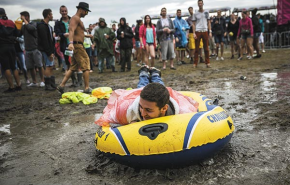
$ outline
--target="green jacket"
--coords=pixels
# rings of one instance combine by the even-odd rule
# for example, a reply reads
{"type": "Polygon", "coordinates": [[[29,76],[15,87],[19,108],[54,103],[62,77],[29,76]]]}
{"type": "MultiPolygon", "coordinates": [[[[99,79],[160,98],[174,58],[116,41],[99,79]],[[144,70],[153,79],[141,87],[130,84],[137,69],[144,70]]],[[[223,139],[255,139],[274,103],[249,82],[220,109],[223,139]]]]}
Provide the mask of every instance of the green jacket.
{"type": "Polygon", "coordinates": [[[116,37],[114,32],[109,28],[105,26],[106,27],[100,27],[95,31],[94,36],[94,41],[96,44],[96,48],[98,53],[98,57],[103,57],[101,58],[107,57],[111,55],[114,55],[113,41],[114,41],[116,37]],[[105,34],[109,36],[109,38],[107,39],[105,38],[105,34]]]}

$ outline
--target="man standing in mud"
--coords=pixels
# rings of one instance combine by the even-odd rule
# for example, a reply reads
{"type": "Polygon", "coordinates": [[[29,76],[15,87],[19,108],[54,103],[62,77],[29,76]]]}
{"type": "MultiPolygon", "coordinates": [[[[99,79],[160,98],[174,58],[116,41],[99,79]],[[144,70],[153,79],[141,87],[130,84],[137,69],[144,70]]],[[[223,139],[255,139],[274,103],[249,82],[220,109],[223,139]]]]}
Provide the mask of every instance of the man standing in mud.
{"type": "Polygon", "coordinates": [[[70,68],[66,74],[62,82],[57,88],[57,89],[62,95],[64,92],[64,87],[69,78],[72,74],[74,71],[78,71],[79,69],[83,71],[83,75],[85,86],[84,94],[85,93],[91,93],[92,89],[89,86],[89,82],[90,60],[88,55],[83,45],[84,39],[84,32],[85,28],[83,23],[80,18],[84,17],[88,14],[89,10],[89,4],[82,2],[81,1],[77,7],[77,11],[75,15],[71,18],[69,28],[69,41],[68,50],[73,51],[74,54],[73,54],[70,68]]]}
{"type": "MultiPolygon", "coordinates": [[[[192,25],[193,30],[193,34],[195,41],[195,48],[199,48],[200,41],[201,39],[205,42],[204,43],[205,63],[208,68],[210,68],[209,54],[208,39],[212,37],[211,23],[210,19],[209,12],[203,9],[203,4],[204,6],[203,0],[198,0],[198,5],[199,9],[198,12],[195,13],[193,17],[193,27],[192,25]],[[209,35],[208,33],[209,31],[209,35]]],[[[195,52],[194,58],[194,62],[193,67],[195,68],[197,67],[198,59],[198,49],[196,49],[195,52]]]]}
{"type": "Polygon", "coordinates": [[[39,22],[37,27],[38,33],[38,47],[40,52],[41,50],[43,58],[43,62],[46,66],[46,68],[44,72],[45,86],[45,90],[55,90],[55,78],[56,77],[52,76],[53,72],[54,60],[55,45],[55,41],[53,35],[53,30],[51,26],[50,27],[49,22],[53,20],[53,16],[52,11],[51,9],[44,9],[43,12],[43,18],[44,18],[40,23],[39,22]]]}

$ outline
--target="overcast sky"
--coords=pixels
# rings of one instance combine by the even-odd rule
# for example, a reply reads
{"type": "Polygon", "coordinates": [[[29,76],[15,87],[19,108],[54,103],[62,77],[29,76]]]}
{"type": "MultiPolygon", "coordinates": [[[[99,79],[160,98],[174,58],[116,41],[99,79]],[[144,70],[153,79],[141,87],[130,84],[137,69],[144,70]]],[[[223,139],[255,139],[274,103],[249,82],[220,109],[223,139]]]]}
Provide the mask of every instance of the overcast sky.
{"type": "MultiPolygon", "coordinates": [[[[195,9],[198,9],[197,4],[197,0],[191,1],[169,0],[149,0],[143,1],[139,0],[89,0],[85,1],[89,4],[91,12],[84,18],[82,19],[86,27],[91,23],[97,22],[99,17],[105,18],[107,23],[110,24],[111,20],[115,20],[119,22],[120,17],[125,17],[130,24],[135,24],[137,19],[140,19],[141,16],[148,14],[159,14],[162,7],[166,7],[168,13],[175,13],[177,9],[181,9],[183,12],[186,11],[189,6],[191,6],[195,9]]],[[[28,11],[32,19],[42,18],[42,10],[48,8],[52,9],[54,19],[60,19],[59,8],[62,4],[68,7],[68,14],[71,16],[76,13],[76,7],[80,1],[64,0],[31,0],[27,1],[21,0],[0,0],[0,7],[4,8],[9,19],[14,20],[18,19],[20,11],[28,11]]],[[[209,9],[223,7],[231,7],[232,9],[235,7],[245,7],[269,5],[277,4],[277,0],[245,0],[241,1],[235,0],[204,0],[204,8],[209,9]]],[[[261,11],[262,14],[268,12],[266,11],[261,11]]]]}

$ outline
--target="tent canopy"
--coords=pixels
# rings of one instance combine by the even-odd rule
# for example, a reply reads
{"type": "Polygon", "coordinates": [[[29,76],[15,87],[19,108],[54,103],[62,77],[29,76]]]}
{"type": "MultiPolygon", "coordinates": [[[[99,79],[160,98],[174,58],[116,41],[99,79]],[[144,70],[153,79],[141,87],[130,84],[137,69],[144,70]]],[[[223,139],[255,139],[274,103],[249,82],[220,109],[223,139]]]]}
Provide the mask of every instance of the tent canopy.
{"type": "MultiPolygon", "coordinates": [[[[231,8],[229,7],[224,7],[220,8],[208,9],[206,10],[210,13],[215,13],[219,10],[223,11],[221,12],[227,11],[231,11],[231,8]]],[[[150,16],[152,20],[155,19],[160,19],[161,17],[161,15],[159,14],[154,14],[150,15],[150,16]]],[[[189,17],[190,15],[188,11],[182,11],[182,12],[181,16],[184,17],[189,17]]],[[[167,16],[171,18],[175,18],[176,14],[177,13],[168,13],[167,16]]],[[[142,18],[143,20],[145,16],[145,15],[140,17],[142,18]]],[[[199,10],[195,10],[196,13],[199,10]]]]}
{"type": "Polygon", "coordinates": [[[258,6],[246,7],[234,8],[233,10],[234,14],[235,12],[250,11],[256,8],[259,10],[269,10],[278,8],[275,6],[277,5],[271,5],[267,6],[258,6]]]}

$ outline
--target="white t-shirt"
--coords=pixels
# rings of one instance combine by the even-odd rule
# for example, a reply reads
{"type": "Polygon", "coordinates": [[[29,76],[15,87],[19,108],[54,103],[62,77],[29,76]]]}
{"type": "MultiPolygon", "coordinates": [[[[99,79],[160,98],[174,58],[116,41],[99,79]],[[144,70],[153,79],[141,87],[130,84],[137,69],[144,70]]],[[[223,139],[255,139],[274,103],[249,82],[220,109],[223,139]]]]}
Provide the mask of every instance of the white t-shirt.
{"type": "Polygon", "coordinates": [[[95,36],[94,35],[95,31],[100,27],[98,26],[97,26],[91,31],[91,35],[95,36]]]}
{"type": "Polygon", "coordinates": [[[210,20],[209,13],[209,12],[205,10],[202,12],[197,11],[194,15],[193,14],[192,20],[196,22],[195,27],[196,25],[196,31],[203,31],[208,30],[208,20],[210,20]]]}
{"type": "Polygon", "coordinates": [[[161,18],[162,27],[169,27],[169,23],[168,18],[161,18]]]}

